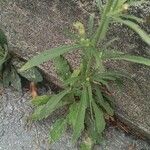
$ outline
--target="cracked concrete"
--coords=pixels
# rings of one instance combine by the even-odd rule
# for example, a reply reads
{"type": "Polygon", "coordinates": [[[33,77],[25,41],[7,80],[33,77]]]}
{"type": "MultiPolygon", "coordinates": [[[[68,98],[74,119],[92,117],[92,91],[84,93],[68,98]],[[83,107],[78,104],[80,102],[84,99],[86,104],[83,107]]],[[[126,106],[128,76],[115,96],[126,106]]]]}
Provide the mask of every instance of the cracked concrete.
{"type": "MultiPolygon", "coordinates": [[[[33,109],[31,106],[30,101],[31,97],[29,92],[25,90],[24,91],[22,95],[12,89],[8,88],[10,89],[4,89],[1,95],[0,96],[0,150],[72,150],[78,150],[77,146],[73,146],[71,143],[71,134],[68,132],[65,134],[63,136],[59,141],[51,145],[49,144],[48,139],[48,131],[51,125],[56,119],[58,116],[55,114],[50,118],[44,121],[40,122],[35,122],[32,124],[27,123],[27,118],[31,113],[33,109]]],[[[150,150],[150,145],[146,142],[142,140],[136,138],[119,130],[118,130],[113,127],[109,127],[106,131],[104,135],[105,135],[104,140],[101,145],[95,147],[95,150],[131,150],[128,148],[133,148],[133,150],[150,150]]]]}
{"type": "MultiPolygon", "coordinates": [[[[28,59],[38,53],[46,49],[58,46],[65,43],[66,44],[72,42],[62,33],[62,29],[72,25],[73,21],[78,20],[86,22],[86,15],[73,2],[71,5],[69,0],[63,1],[65,0],[31,0],[33,1],[25,0],[0,0],[0,18],[1,20],[0,25],[2,29],[6,32],[8,39],[10,48],[21,57],[28,59]]],[[[107,62],[107,67],[110,68],[112,67],[126,71],[129,71],[139,84],[139,86],[142,91],[142,94],[139,90],[136,85],[126,82],[126,87],[122,96],[121,96],[116,93],[116,100],[115,102],[118,116],[121,118],[134,129],[135,129],[141,132],[150,139],[150,103],[149,99],[150,95],[150,68],[145,67],[145,66],[126,63],[107,62]]],[[[126,28],[123,28],[118,25],[113,26],[108,34],[108,39],[112,38],[116,35],[121,38],[120,40],[115,43],[113,48],[123,51],[145,56],[148,57],[149,51],[149,47],[142,42],[135,34],[126,28]]],[[[46,77],[57,84],[58,80],[58,76],[56,75],[54,67],[51,61],[39,66],[47,76],[46,77]]],[[[142,6],[140,9],[135,8],[133,12],[137,14],[141,17],[144,17],[148,15],[150,11],[150,4],[142,6]]],[[[71,63],[74,67],[79,64],[80,60],[80,55],[76,52],[67,56],[71,63]]],[[[149,25],[144,28],[150,33],[149,25]]]]}

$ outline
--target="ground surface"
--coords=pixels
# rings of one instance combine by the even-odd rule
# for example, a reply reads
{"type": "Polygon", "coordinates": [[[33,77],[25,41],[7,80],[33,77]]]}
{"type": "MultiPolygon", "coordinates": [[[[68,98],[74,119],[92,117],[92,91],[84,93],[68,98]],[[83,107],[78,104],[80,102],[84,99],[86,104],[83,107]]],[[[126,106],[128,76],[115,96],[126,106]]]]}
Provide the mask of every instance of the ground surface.
{"type": "MultiPolygon", "coordinates": [[[[27,116],[32,112],[32,108],[30,104],[30,100],[31,98],[29,92],[25,92],[21,95],[12,89],[4,89],[0,96],[0,150],[72,150],[77,150],[77,147],[72,145],[70,141],[70,134],[69,132],[63,136],[61,140],[56,143],[52,145],[49,145],[47,140],[48,134],[48,130],[52,122],[56,119],[55,115],[50,119],[43,122],[38,122],[34,123],[30,126],[29,124],[29,127],[26,123],[27,116]]],[[[142,140],[137,139],[131,135],[127,135],[121,131],[118,130],[113,127],[109,127],[106,132],[105,139],[102,145],[95,148],[97,150],[150,150],[150,145],[146,142],[142,140]]]]}
{"type": "MultiPolygon", "coordinates": [[[[62,29],[66,27],[71,26],[74,21],[79,20],[84,22],[88,21],[86,19],[87,14],[83,13],[81,9],[69,0],[31,0],[33,1],[25,0],[0,0],[0,26],[5,32],[8,38],[9,43],[9,47],[16,53],[20,56],[27,59],[47,49],[58,46],[62,44],[66,44],[70,43],[70,39],[63,34],[62,29]]],[[[116,92],[116,99],[115,103],[117,111],[117,114],[133,128],[144,133],[150,140],[150,100],[149,102],[150,94],[150,68],[141,65],[129,64],[124,62],[122,63],[108,62],[108,68],[115,68],[120,69],[125,71],[129,71],[139,84],[139,88],[134,84],[130,82],[126,82],[126,86],[124,90],[122,97],[116,92]]],[[[122,28],[120,25],[116,25],[112,27],[108,35],[108,39],[114,38],[114,35],[120,37],[120,40],[115,43],[113,48],[122,51],[133,53],[137,55],[142,55],[148,57],[149,51],[149,47],[140,40],[137,35],[126,28],[122,28]]],[[[56,73],[55,75],[54,67],[50,61],[41,66],[43,70],[54,83],[58,79],[56,73]],[[53,80],[52,76],[56,77],[53,80]]],[[[150,4],[148,5],[144,5],[139,8],[136,8],[132,11],[136,14],[141,17],[146,17],[150,12],[150,4]]],[[[68,55],[67,58],[73,66],[77,66],[79,62],[80,55],[76,53],[68,55]]],[[[150,26],[148,25],[144,28],[150,33],[150,26]]]]}

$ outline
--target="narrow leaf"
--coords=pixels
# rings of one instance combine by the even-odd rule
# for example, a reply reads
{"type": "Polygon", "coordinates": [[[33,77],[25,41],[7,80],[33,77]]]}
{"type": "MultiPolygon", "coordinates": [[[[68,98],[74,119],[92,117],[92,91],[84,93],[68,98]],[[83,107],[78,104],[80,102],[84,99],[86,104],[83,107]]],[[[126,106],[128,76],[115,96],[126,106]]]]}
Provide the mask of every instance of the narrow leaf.
{"type": "Polygon", "coordinates": [[[77,111],[77,116],[74,129],[73,130],[73,141],[76,142],[79,137],[80,137],[81,133],[84,129],[84,124],[85,114],[87,106],[87,90],[85,86],[82,92],[81,98],[79,104],[78,113],[77,111]]]}
{"type": "Polygon", "coordinates": [[[89,37],[92,36],[93,32],[94,24],[94,20],[95,14],[91,14],[89,18],[88,27],[89,37]]]}
{"type": "Polygon", "coordinates": [[[21,71],[22,71],[26,70],[35,66],[37,66],[47,61],[57,57],[71,50],[77,49],[82,47],[79,45],[70,45],[68,46],[63,46],[56,48],[52,48],[54,49],[47,50],[36,56],[29,60],[20,70],[21,71]]]}
{"type": "Polygon", "coordinates": [[[92,120],[93,118],[93,110],[92,106],[93,96],[92,89],[90,83],[89,82],[88,88],[88,92],[89,100],[89,104],[91,116],[92,120]]]}
{"type": "Polygon", "coordinates": [[[53,126],[52,130],[50,132],[49,137],[50,141],[54,142],[58,140],[65,131],[67,126],[67,120],[65,119],[60,119],[58,120],[57,120],[53,126]]]}
{"type": "Polygon", "coordinates": [[[69,124],[72,125],[73,129],[75,126],[76,120],[78,112],[79,104],[80,103],[74,103],[70,106],[69,111],[68,117],[69,121],[69,124]]]}
{"type": "Polygon", "coordinates": [[[98,108],[97,104],[93,101],[92,103],[95,116],[95,118],[96,128],[98,133],[102,133],[104,131],[106,123],[105,122],[103,111],[99,108],[98,108]]]}
{"type": "Polygon", "coordinates": [[[109,51],[105,51],[103,54],[102,59],[107,59],[105,60],[109,59],[124,60],[132,62],[141,64],[145,65],[150,66],[150,59],[139,56],[132,55],[128,54],[123,54],[122,52],[116,51],[110,52],[112,51],[107,52],[109,51]]]}
{"type": "Polygon", "coordinates": [[[114,58],[117,59],[121,60],[121,59],[132,62],[142,64],[149,66],[150,66],[150,59],[138,56],[131,55],[125,54],[127,55],[122,55],[118,58],[114,58]]]}
{"type": "Polygon", "coordinates": [[[52,96],[44,95],[40,96],[35,97],[37,98],[32,99],[32,104],[35,106],[40,106],[46,104],[52,96]]]}
{"type": "Polygon", "coordinates": [[[120,15],[120,17],[125,18],[132,21],[132,20],[138,22],[139,23],[143,23],[145,21],[141,18],[137,17],[133,15],[127,15],[124,14],[120,15]]]}
{"type": "Polygon", "coordinates": [[[53,95],[46,104],[39,107],[35,110],[32,116],[32,119],[35,120],[40,120],[48,117],[53,112],[60,107],[66,105],[66,103],[59,103],[64,96],[69,93],[69,90],[65,90],[56,95],[53,95]]]}
{"type": "Polygon", "coordinates": [[[144,30],[143,31],[139,25],[133,22],[128,20],[124,20],[119,18],[115,18],[115,20],[126,25],[136,32],[138,35],[139,33],[139,35],[143,40],[145,42],[149,45],[150,45],[150,37],[144,30]]]}
{"type": "Polygon", "coordinates": [[[100,88],[98,88],[98,86],[93,87],[95,88],[95,100],[96,98],[98,105],[99,103],[101,107],[111,116],[115,115],[114,114],[114,111],[112,107],[110,105],[104,98],[100,90],[100,88]]]}

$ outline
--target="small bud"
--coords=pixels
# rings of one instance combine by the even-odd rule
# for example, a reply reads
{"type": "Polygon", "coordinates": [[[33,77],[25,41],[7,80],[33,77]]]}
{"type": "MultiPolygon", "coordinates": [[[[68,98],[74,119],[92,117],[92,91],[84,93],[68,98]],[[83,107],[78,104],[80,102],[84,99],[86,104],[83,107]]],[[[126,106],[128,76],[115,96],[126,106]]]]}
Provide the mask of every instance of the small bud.
{"type": "Polygon", "coordinates": [[[73,23],[73,25],[77,31],[78,31],[79,35],[84,36],[85,34],[85,30],[84,26],[81,22],[77,21],[78,22],[73,23]]]}
{"type": "Polygon", "coordinates": [[[89,81],[91,79],[88,77],[87,76],[86,81],[89,81]]]}
{"type": "Polygon", "coordinates": [[[127,4],[124,4],[122,8],[124,9],[122,10],[126,10],[125,11],[129,9],[129,4],[125,3],[127,4]]]}

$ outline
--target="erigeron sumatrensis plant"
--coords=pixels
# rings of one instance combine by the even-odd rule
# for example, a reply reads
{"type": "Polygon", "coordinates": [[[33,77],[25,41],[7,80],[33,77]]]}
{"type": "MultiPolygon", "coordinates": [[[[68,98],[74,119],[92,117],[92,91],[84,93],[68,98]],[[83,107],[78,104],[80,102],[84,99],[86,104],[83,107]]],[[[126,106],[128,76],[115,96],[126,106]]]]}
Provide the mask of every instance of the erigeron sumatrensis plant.
{"type": "MultiPolygon", "coordinates": [[[[133,15],[128,15],[128,8],[137,2],[132,0],[128,1],[124,0],[107,0],[105,5],[101,14],[101,19],[96,29],[94,27],[94,17],[92,14],[89,18],[87,33],[84,26],[81,22],[77,22],[73,24],[74,28],[77,30],[77,34],[71,32],[71,35],[75,40],[74,44],[61,46],[62,47],[55,48],[45,51],[29,60],[19,71],[27,70],[32,67],[37,66],[49,60],[53,60],[56,66],[57,72],[62,80],[64,89],[57,94],[54,94],[50,96],[44,95],[38,97],[32,101],[36,108],[32,116],[32,120],[40,120],[48,117],[55,111],[67,105],[68,110],[62,118],[57,120],[50,132],[50,141],[57,141],[67,128],[67,126],[71,126],[73,130],[73,134],[72,137],[74,143],[83,135],[85,139],[80,149],[91,149],[94,143],[100,143],[100,138],[105,128],[105,115],[114,116],[114,111],[111,105],[111,97],[109,91],[109,87],[110,81],[117,83],[122,83],[122,78],[131,79],[126,74],[115,71],[108,71],[103,64],[107,60],[122,60],[141,64],[145,65],[150,66],[150,59],[128,54],[115,50],[108,50],[106,45],[110,44],[114,41],[113,39],[107,43],[101,44],[105,40],[108,29],[109,29],[110,23],[115,22],[123,24],[127,26],[136,32],[142,39],[146,43],[150,46],[150,36],[144,31],[143,31],[139,25],[143,20],[133,15]],[[63,54],[79,49],[81,50],[81,62],[80,67],[74,70],[70,69],[69,63],[63,56],[63,54]],[[100,44],[104,46],[99,47],[100,44]]],[[[96,0],[98,8],[100,8],[100,1],[96,0]]]]}

